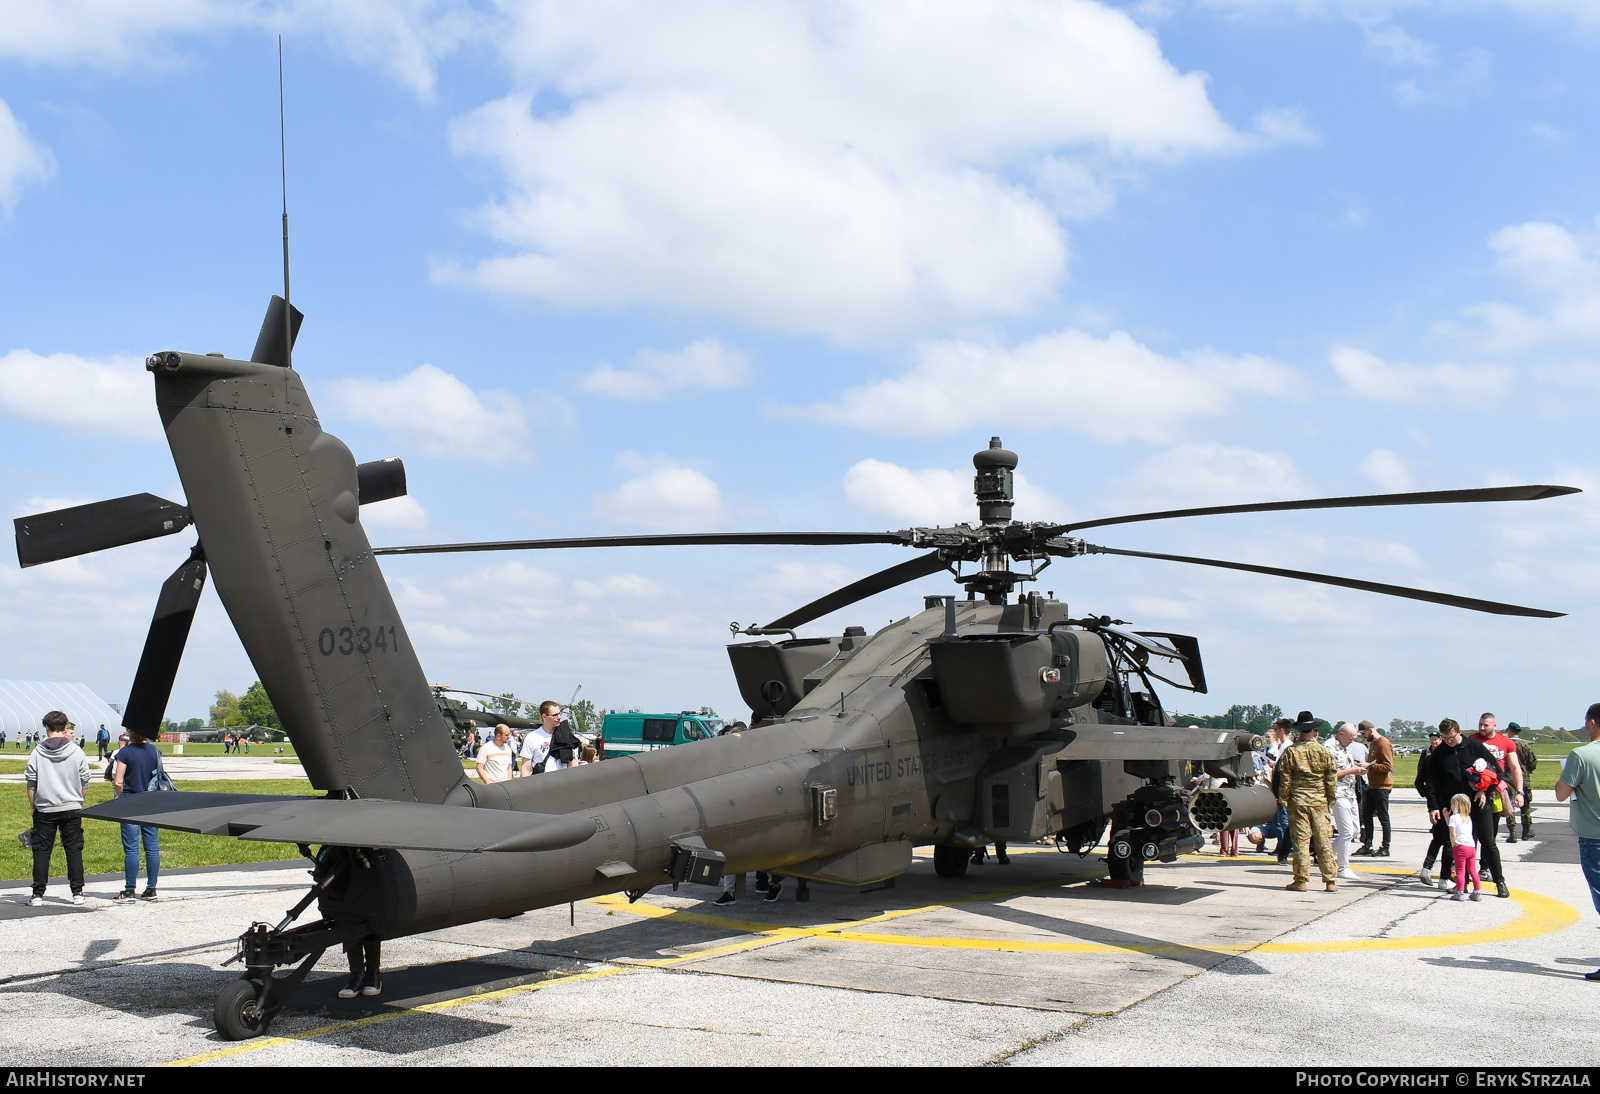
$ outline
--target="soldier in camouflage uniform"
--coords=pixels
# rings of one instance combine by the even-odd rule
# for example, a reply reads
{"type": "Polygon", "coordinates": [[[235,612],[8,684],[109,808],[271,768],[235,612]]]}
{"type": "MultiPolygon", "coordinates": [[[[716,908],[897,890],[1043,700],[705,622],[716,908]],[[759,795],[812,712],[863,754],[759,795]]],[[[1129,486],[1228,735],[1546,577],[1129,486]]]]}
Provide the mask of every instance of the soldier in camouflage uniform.
{"type": "MultiPolygon", "coordinates": [[[[1531,744],[1521,738],[1522,727],[1512,721],[1504,730],[1514,743],[1522,771],[1525,793],[1521,812],[1521,840],[1529,840],[1533,837],[1531,772],[1536,768],[1538,761],[1531,744]]],[[[1506,842],[1511,843],[1518,842],[1514,827],[1516,819],[1515,814],[1506,817],[1508,834],[1506,842]]]]}
{"type": "Polygon", "coordinates": [[[1330,752],[1318,742],[1316,720],[1309,711],[1301,711],[1294,726],[1300,735],[1297,743],[1285,751],[1279,761],[1281,801],[1287,808],[1294,851],[1294,879],[1286,888],[1293,891],[1306,891],[1309,878],[1309,859],[1313,840],[1326,891],[1337,891],[1335,861],[1331,841],[1330,810],[1337,791],[1336,766],[1330,752]]]}

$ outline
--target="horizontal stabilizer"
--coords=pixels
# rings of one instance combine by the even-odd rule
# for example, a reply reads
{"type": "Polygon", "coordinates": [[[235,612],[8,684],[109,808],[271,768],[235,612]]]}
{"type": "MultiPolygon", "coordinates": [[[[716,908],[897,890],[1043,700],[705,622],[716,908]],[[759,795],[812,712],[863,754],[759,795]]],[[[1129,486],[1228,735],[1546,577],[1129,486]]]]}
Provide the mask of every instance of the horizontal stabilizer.
{"type": "Polygon", "coordinates": [[[226,835],[254,841],[464,852],[521,852],[554,850],[576,845],[595,835],[595,823],[588,817],[491,810],[400,801],[356,800],[179,791],[126,795],[84,811],[84,817],[210,835],[226,835]]]}

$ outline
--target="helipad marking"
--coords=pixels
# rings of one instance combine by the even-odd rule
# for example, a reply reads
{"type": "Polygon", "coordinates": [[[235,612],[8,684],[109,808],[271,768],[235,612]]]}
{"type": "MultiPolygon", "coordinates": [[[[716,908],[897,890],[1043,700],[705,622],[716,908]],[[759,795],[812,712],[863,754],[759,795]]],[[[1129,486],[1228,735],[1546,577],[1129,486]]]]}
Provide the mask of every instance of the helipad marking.
{"type": "Polygon", "coordinates": [[[240,1042],[222,1048],[176,1060],[161,1066],[176,1067],[193,1066],[283,1045],[373,1025],[423,1013],[436,1013],[475,1003],[541,990],[553,985],[579,982],[656,968],[666,968],[704,958],[748,950],[795,937],[812,936],[865,923],[880,922],[963,903],[988,899],[997,899],[1061,883],[1054,881],[957,899],[919,908],[888,911],[865,919],[811,928],[791,928],[773,924],[746,923],[642,904],[629,905],[622,896],[599,897],[587,902],[604,907],[613,906],[651,917],[676,917],[692,922],[704,922],[754,934],[751,938],[684,954],[622,966],[612,966],[495,991],[401,1009],[295,1033],[240,1042]]]}
{"type": "MultiPolygon", "coordinates": [[[[191,1066],[425,1013],[437,1013],[472,1004],[540,990],[546,987],[683,964],[803,937],[821,937],[868,944],[1015,952],[1106,954],[1133,953],[1149,954],[1210,952],[1224,958],[1245,953],[1314,953],[1437,949],[1518,940],[1559,932],[1581,922],[1581,915],[1571,905],[1540,894],[1512,889],[1512,899],[1522,911],[1517,918],[1495,927],[1436,935],[1342,941],[1242,943],[1236,946],[1199,946],[1180,944],[1115,944],[993,939],[928,938],[862,931],[855,928],[978,901],[1000,899],[1062,884],[1051,881],[907,909],[891,910],[865,919],[806,927],[745,921],[641,903],[629,904],[620,895],[595,898],[588,903],[651,918],[666,918],[752,934],[752,938],[628,966],[611,966],[496,991],[402,1009],[286,1035],[253,1040],[177,1060],[163,1066],[191,1066]]],[[[1365,872],[1410,876],[1410,870],[1361,866],[1365,872]]]]}
{"type": "MultiPolygon", "coordinates": [[[[1522,911],[1517,918],[1495,927],[1433,935],[1339,941],[1240,943],[1236,945],[1196,945],[1177,943],[1119,943],[1067,942],[1039,939],[997,939],[915,936],[863,931],[853,928],[973,901],[1002,898],[1059,882],[970,897],[945,903],[885,913],[859,921],[805,927],[727,919],[713,915],[646,904],[628,904],[620,897],[599,897],[591,902],[645,916],[755,933],[774,940],[813,937],[868,944],[1006,952],[1102,954],[1133,953],[1148,954],[1209,952],[1223,957],[1256,952],[1314,953],[1437,949],[1526,939],[1562,931],[1581,921],[1579,912],[1566,903],[1535,893],[1512,889],[1512,899],[1522,911]]],[[[1361,866],[1365,872],[1409,875],[1409,871],[1361,866]]],[[[712,949],[684,955],[684,960],[694,960],[718,952],[712,949]]]]}

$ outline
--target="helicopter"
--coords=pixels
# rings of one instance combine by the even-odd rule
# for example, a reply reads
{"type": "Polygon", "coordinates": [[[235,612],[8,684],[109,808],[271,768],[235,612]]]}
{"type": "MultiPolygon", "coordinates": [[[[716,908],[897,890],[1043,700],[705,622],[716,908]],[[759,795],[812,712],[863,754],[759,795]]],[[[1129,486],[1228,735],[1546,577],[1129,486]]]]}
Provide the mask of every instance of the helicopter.
{"type": "Polygon", "coordinates": [[[1200,845],[1202,828],[1238,826],[1271,816],[1271,791],[1250,784],[1261,739],[1246,732],[1178,727],[1161,704],[1154,683],[1205,693],[1200,644],[1194,636],[1135,630],[1108,615],[1075,617],[1051,594],[1013,592],[1056,561],[1111,554],[1233,569],[1505,615],[1550,618],[1563,613],[1328,575],[1089,544],[1074,532],[1189,516],[1358,507],[1550,499],[1577,491],[1565,486],[1498,487],[1191,508],[1061,523],[1013,521],[1013,475],[1019,459],[996,438],[974,457],[977,523],[882,532],[741,532],[593,537],[373,548],[360,522],[361,506],[406,493],[404,464],[394,459],[358,464],[345,443],[323,429],[291,356],[302,313],[274,295],[250,359],[162,350],[144,362],[187,504],[143,494],[16,519],[18,561],[25,567],[194,529],[199,541],[162,586],[123,717],[124,727],[152,739],[158,733],[192,619],[209,576],[318,796],[183,792],[129,794],[85,810],[84,817],[246,840],[293,843],[311,863],[311,887],[277,924],[256,923],[237,938],[241,976],[221,992],[213,1009],[218,1033],[231,1040],[262,1035],[327,948],[364,939],[385,940],[623,891],[633,901],[658,885],[720,884],[724,874],[761,870],[838,885],[887,884],[911,866],[914,847],[932,845],[938,875],[961,876],[974,850],[989,843],[1046,840],[1084,856],[1105,841],[1108,882],[1125,888],[1142,884],[1147,862],[1168,862],[1200,845]],[[754,724],[707,740],[487,786],[469,780],[379,564],[380,557],[482,551],[761,544],[901,546],[916,556],[824,595],[764,625],[731,626],[730,664],[754,724]],[[799,637],[797,629],[865,598],[944,572],[966,595],[926,595],[921,609],[870,634],[856,626],[837,636],[799,637]],[[1189,763],[1234,784],[1185,799],[1177,782],[1189,763]],[[294,925],[314,902],[321,918],[294,925]]]}

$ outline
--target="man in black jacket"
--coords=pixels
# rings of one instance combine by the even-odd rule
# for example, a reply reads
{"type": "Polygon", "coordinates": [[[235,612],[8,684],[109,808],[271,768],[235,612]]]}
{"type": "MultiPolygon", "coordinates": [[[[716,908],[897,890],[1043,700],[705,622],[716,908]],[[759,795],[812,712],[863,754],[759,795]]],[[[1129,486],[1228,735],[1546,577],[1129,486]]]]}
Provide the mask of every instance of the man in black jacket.
{"type": "Polygon", "coordinates": [[[1448,819],[1451,799],[1456,794],[1466,794],[1472,801],[1471,818],[1484,865],[1496,881],[1498,897],[1509,898],[1510,892],[1504,877],[1495,837],[1496,821],[1486,793],[1469,784],[1469,773],[1478,759],[1485,759],[1488,770],[1503,777],[1504,772],[1492,752],[1477,739],[1463,736],[1458,724],[1453,719],[1442,719],[1439,725],[1441,743],[1427,758],[1427,777],[1424,788],[1432,822],[1436,824],[1448,819]]]}
{"type": "MultiPolygon", "coordinates": [[[[1430,842],[1419,877],[1424,886],[1433,887],[1435,883],[1431,873],[1436,860],[1444,852],[1443,858],[1440,862],[1440,888],[1446,888],[1453,871],[1453,858],[1450,852],[1451,841],[1446,820],[1440,820],[1432,824],[1430,842]]],[[[1415,790],[1426,801],[1428,797],[1428,765],[1432,753],[1440,745],[1441,737],[1436,728],[1429,735],[1429,751],[1420,756],[1414,783],[1415,790]]]]}

